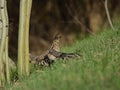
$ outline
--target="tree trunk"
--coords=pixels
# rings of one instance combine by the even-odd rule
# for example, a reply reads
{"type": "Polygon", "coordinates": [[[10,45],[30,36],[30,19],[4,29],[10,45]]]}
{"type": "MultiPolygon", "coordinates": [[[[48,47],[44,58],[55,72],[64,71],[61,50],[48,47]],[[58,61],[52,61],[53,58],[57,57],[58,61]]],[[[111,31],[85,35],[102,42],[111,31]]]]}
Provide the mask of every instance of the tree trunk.
{"type": "Polygon", "coordinates": [[[9,71],[8,58],[8,48],[5,48],[9,46],[7,45],[8,43],[8,20],[7,11],[6,0],[0,0],[0,19],[1,17],[0,22],[0,28],[1,26],[0,30],[1,28],[0,33],[1,33],[0,36],[0,40],[1,38],[0,43],[0,86],[4,85],[5,79],[5,74],[4,76],[5,72],[5,68],[4,70],[5,66],[4,68],[5,63],[7,68],[6,69],[7,80],[9,83],[10,77],[9,71]]]}
{"type": "Polygon", "coordinates": [[[25,40],[24,38],[25,42],[24,40],[25,44],[25,50],[24,48],[25,52],[25,69],[26,75],[29,75],[29,26],[30,16],[31,8],[32,0],[27,0],[27,1],[26,5],[27,3],[26,7],[26,20],[25,33],[25,40]]]}
{"type": "Polygon", "coordinates": [[[6,70],[6,78],[8,83],[10,83],[10,65],[9,60],[10,60],[8,56],[8,29],[9,23],[7,9],[7,4],[6,0],[5,1],[5,9],[4,14],[6,21],[5,19],[6,29],[6,35],[5,48],[5,58],[6,62],[5,60],[6,70]]]}
{"type": "Polygon", "coordinates": [[[30,15],[32,0],[21,0],[20,3],[20,13],[19,22],[20,20],[19,25],[19,38],[18,42],[19,40],[18,45],[18,73],[20,77],[23,75],[29,75],[29,23],[30,15]]]}
{"type": "Polygon", "coordinates": [[[25,29],[24,31],[25,23],[25,6],[26,0],[20,0],[20,10],[19,23],[19,31],[18,44],[18,72],[19,76],[22,76],[23,75],[24,67],[23,68],[24,62],[23,63],[24,60],[24,47],[23,49],[24,45],[24,33],[25,29]]]}

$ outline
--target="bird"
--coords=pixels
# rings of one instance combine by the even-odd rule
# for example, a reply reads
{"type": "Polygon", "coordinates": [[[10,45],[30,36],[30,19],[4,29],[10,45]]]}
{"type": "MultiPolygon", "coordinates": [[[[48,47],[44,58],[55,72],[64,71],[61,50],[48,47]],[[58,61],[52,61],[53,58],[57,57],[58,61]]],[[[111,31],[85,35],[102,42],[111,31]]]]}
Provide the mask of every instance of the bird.
{"type": "Polygon", "coordinates": [[[60,58],[64,60],[71,58],[80,58],[81,55],[76,53],[68,53],[55,51],[54,49],[53,49],[49,51],[50,54],[57,58],[60,58]]]}
{"type": "Polygon", "coordinates": [[[60,46],[62,35],[58,33],[59,34],[56,34],[53,40],[53,42],[51,46],[47,55],[49,59],[54,60],[54,61],[60,58],[64,60],[71,58],[80,58],[81,55],[74,53],[69,53],[61,52],[60,46]]]}
{"type": "Polygon", "coordinates": [[[59,34],[57,34],[54,36],[53,41],[50,48],[44,53],[38,56],[32,55],[30,53],[30,63],[41,65],[49,66],[50,68],[51,64],[53,64],[56,60],[61,59],[66,60],[70,58],[80,58],[81,55],[74,53],[69,53],[61,52],[60,44],[61,42],[61,34],[57,33],[59,34]]]}
{"type": "Polygon", "coordinates": [[[55,52],[60,52],[61,50],[60,45],[61,41],[60,43],[61,39],[61,34],[58,33],[54,36],[52,44],[49,50],[48,51],[48,55],[47,53],[48,58],[55,61],[57,59],[58,55],[53,55],[55,54],[59,54],[55,52]]]}
{"type": "Polygon", "coordinates": [[[29,62],[33,64],[42,65],[49,66],[58,58],[54,55],[52,55],[54,54],[50,52],[53,50],[57,52],[60,52],[60,44],[61,34],[59,34],[57,33],[53,38],[51,46],[46,52],[40,55],[39,56],[30,54],[29,56],[30,58],[29,62]]]}

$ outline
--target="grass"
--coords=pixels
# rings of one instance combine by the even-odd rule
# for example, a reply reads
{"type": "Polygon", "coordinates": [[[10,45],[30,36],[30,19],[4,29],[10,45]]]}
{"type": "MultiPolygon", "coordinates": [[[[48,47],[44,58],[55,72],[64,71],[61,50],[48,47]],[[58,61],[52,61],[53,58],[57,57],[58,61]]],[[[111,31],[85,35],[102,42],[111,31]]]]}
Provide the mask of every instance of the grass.
{"type": "Polygon", "coordinates": [[[68,60],[67,62],[63,62],[62,60],[57,61],[51,68],[46,68],[46,67],[42,70],[37,70],[32,73],[29,78],[25,78],[14,85],[10,86],[7,87],[8,90],[120,90],[120,59],[120,32],[119,30],[113,31],[107,30],[105,31],[99,35],[93,36],[91,36],[81,41],[77,41],[73,46],[67,47],[64,48],[63,51],[68,52],[76,52],[82,54],[82,55],[81,59],[77,60],[73,59],[68,60]]]}

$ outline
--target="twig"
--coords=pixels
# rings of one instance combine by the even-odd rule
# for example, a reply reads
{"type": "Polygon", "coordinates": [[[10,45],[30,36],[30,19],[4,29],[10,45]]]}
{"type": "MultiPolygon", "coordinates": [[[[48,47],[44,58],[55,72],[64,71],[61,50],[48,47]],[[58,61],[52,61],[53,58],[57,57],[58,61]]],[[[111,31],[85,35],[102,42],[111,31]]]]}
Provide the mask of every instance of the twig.
{"type": "Polygon", "coordinates": [[[104,4],[105,6],[106,13],[108,20],[109,23],[112,29],[112,30],[116,30],[115,29],[112,23],[109,12],[107,2],[107,0],[105,0],[104,4]]]}
{"type": "MultiPolygon", "coordinates": [[[[74,23],[76,23],[84,27],[90,34],[95,35],[95,33],[93,32],[81,22],[78,18],[78,16],[74,16],[72,13],[72,12],[69,8],[67,4],[66,6],[67,8],[69,13],[73,18],[74,19],[74,23]]],[[[77,12],[74,8],[74,10],[77,15],[77,12]]]]}
{"type": "Polygon", "coordinates": [[[74,19],[79,25],[84,26],[85,29],[86,27],[86,29],[90,34],[95,35],[95,33],[94,33],[88,28],[79,20],[78,19],[76,16],[74,19]]]}

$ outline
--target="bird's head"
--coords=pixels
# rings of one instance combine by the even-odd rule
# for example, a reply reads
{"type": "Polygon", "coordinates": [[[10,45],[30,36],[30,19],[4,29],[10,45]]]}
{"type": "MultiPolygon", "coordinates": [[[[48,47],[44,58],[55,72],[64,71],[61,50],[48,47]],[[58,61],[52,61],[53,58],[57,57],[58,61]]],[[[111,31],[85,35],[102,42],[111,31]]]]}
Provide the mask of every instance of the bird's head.
{"type": "Polygon", "coordinates": [[[54,35],[53,40],[54,41],[60,41],[60,40],[62,36],[60,33],[58,33],[54,35]]]}

